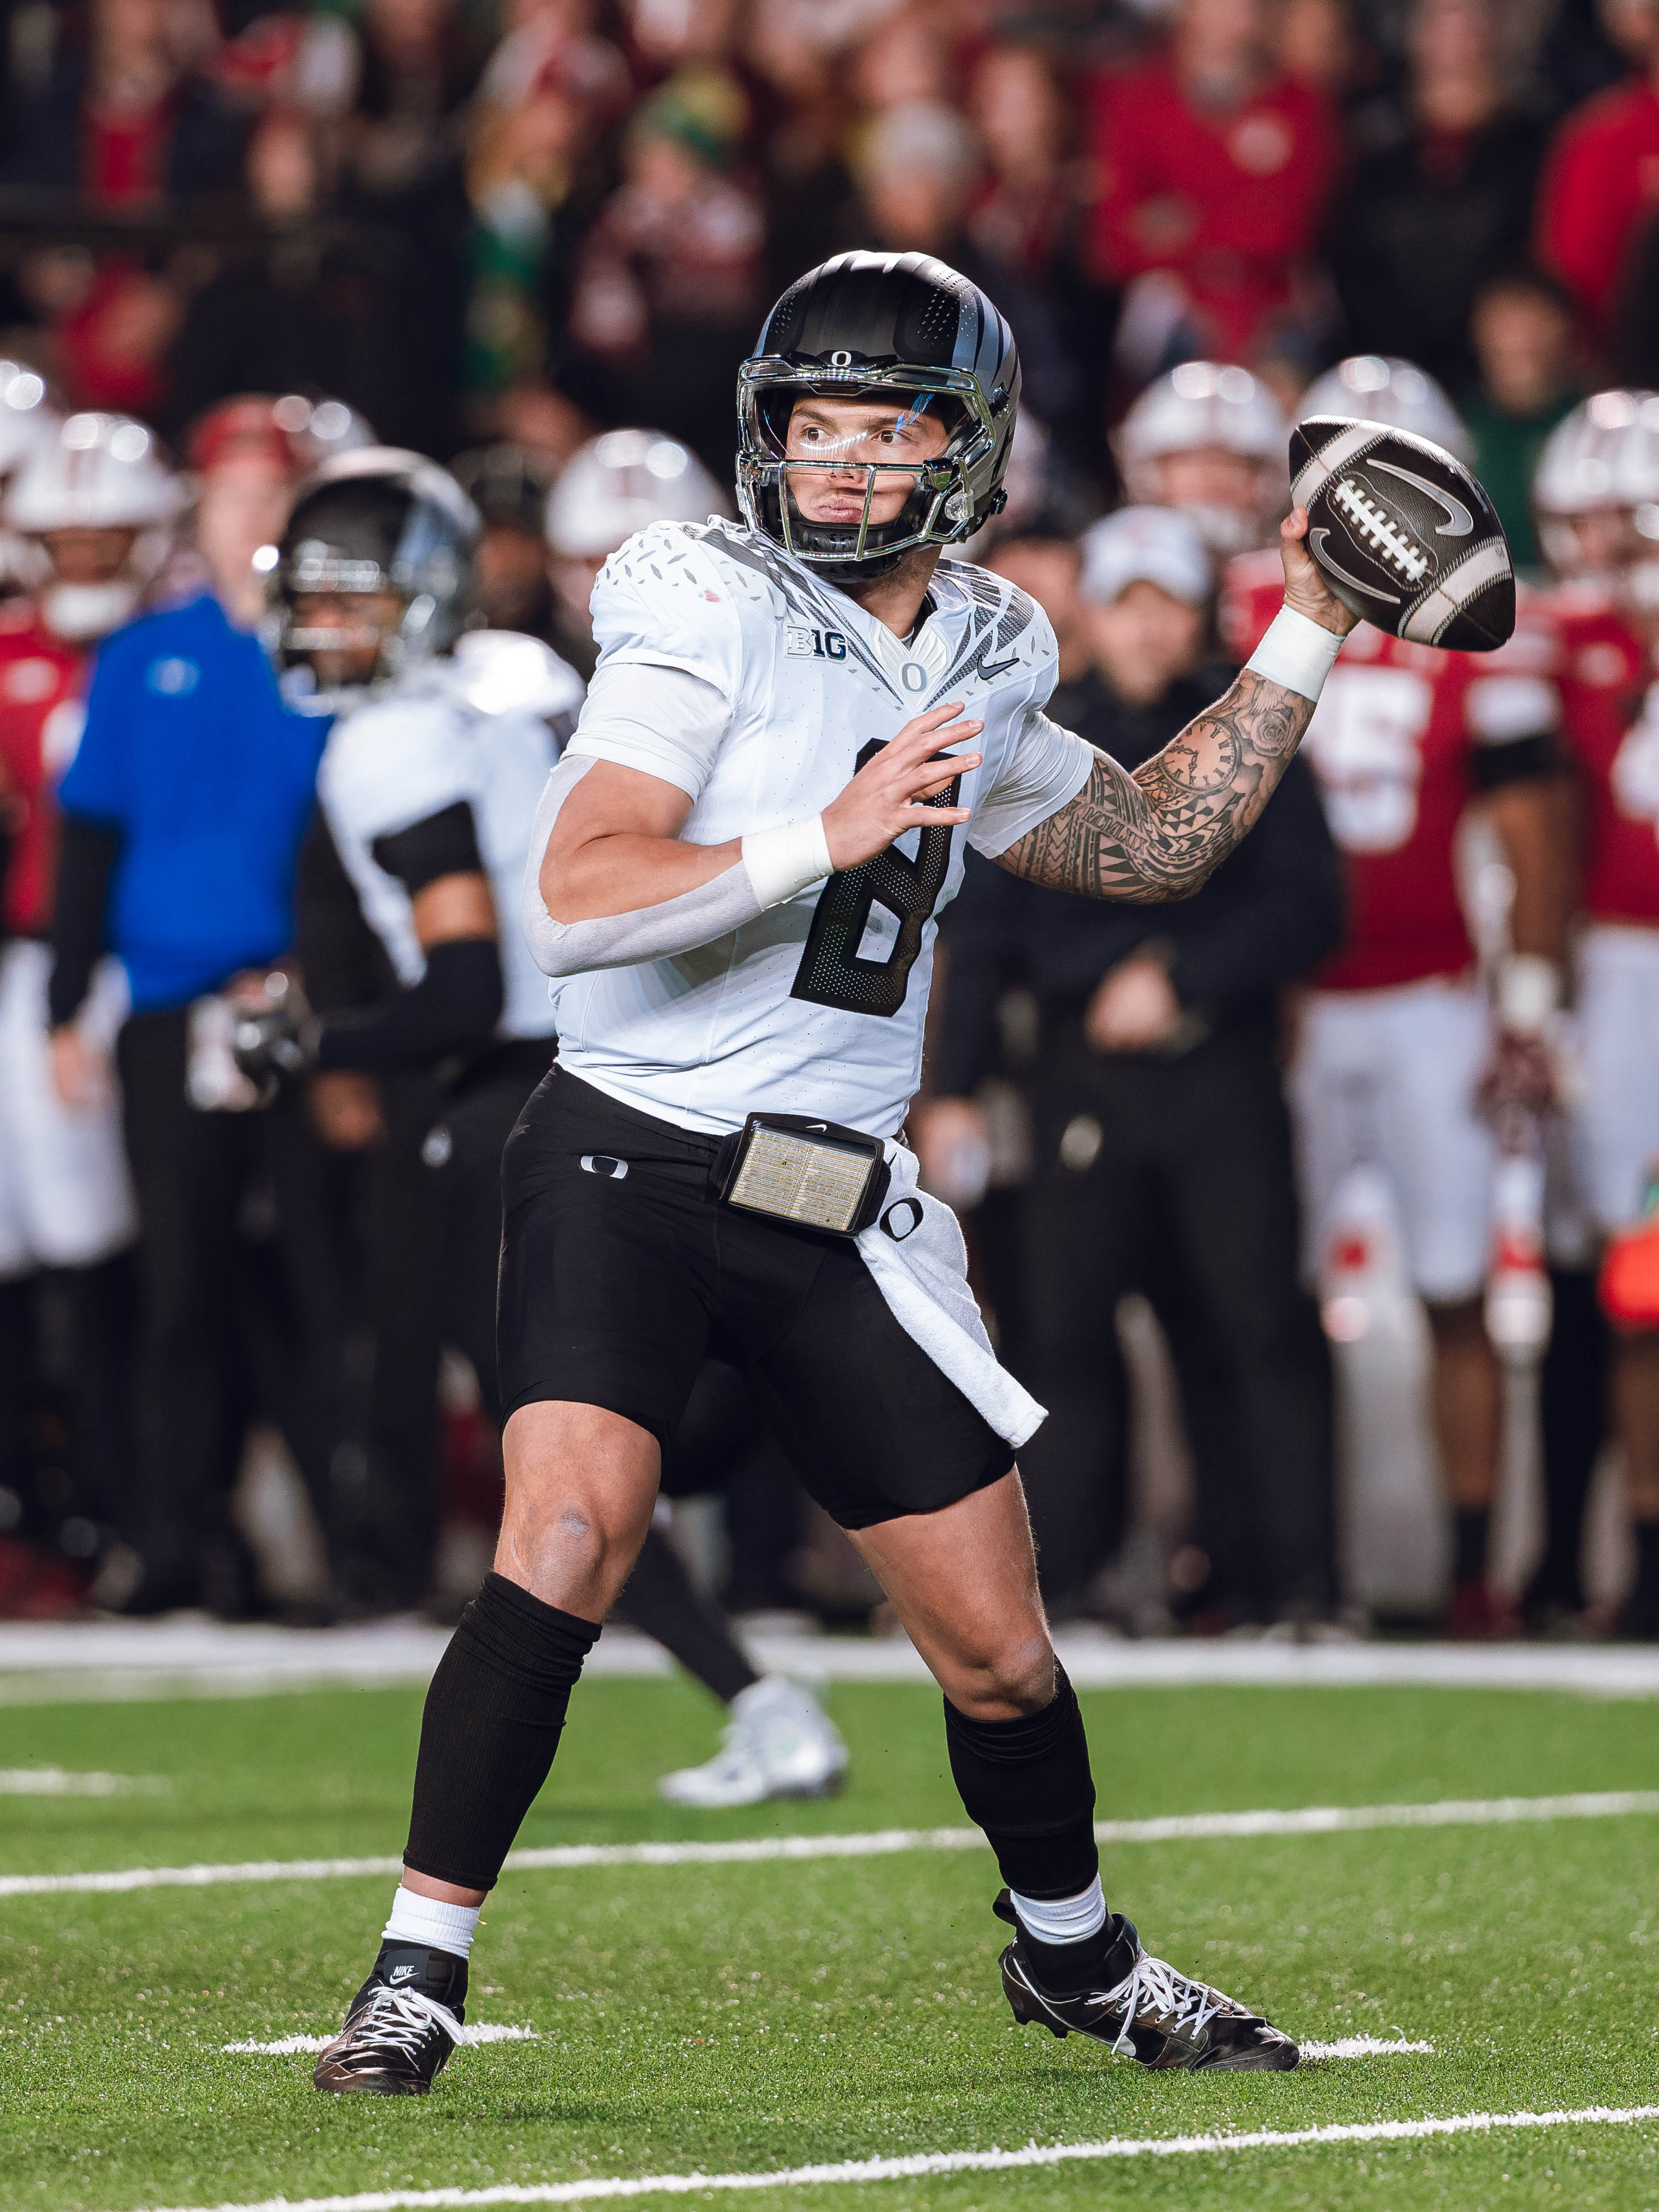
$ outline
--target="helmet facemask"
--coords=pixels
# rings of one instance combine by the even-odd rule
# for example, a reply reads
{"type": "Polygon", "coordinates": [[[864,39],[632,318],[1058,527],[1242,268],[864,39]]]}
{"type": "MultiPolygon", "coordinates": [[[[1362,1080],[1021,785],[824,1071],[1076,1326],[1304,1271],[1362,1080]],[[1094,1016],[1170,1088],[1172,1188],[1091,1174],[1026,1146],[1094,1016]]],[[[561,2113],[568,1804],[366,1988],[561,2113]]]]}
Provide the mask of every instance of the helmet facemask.
{"type": "Polygon", "coordinates": [[[989,468],[1006,430],[1009,396],[1000,391],[988,398],[970,372],[904,364],[878,369],[865,365],[826,370],[821,364],[791,366],[775,356],[746,362],[739,374],[738,409],[742,441],[738,466],[738,494],[746,522],[795,559],[837,578],[867,581],[891,572],[913,549],[955,544],[973,534],[1004,502],[1000,489],[987,496],[974,479],[989,468]],[[886,462],[832,450],[809,457],[788,453],[788,428],[798,400],[806,398],[895,404],[904,420],[932,416],[948,433],[943,450],[924,459],[886,462]],[[808,475],[863,478],[862,511],[856,520],[831,523],[812,521],[803,513],[798,494],[799,478],[808,475]],[[878,520],[872,514],[884,485],[898,482],[910,487],[896,514],[878,520]]]}
{"type": "Polygon", "coordinates": [[[372,559],[342,553],[322,540],[301,539],[272,577],[272,607],[276,621],[276,653],[279,665],[287,668],[308,660],[312,654],[377,649],[374,667],[360,682],[372,684],[393,680],[433,653],[432,626],[440,596],[431,589],[410,592],[408,582],[372,559]],[[348,601],[392,600],[398,609],[390,620],[374,620],[366,604],[363,620],[353,625],[305,623],[297,620],[295,601],[308,597],[348,601]]]}
{"type": "Polygon", "coordinates": [[[420,457],[395,449],[368,449],[338,457],[301,488],[270,576],[270,609],[265,635],[279,669],[304,670],[320,691],[356,693],[404,678],[419,665],[447,653],[471,618],[479,522],[476,511],[451,478],[420,457]]]}

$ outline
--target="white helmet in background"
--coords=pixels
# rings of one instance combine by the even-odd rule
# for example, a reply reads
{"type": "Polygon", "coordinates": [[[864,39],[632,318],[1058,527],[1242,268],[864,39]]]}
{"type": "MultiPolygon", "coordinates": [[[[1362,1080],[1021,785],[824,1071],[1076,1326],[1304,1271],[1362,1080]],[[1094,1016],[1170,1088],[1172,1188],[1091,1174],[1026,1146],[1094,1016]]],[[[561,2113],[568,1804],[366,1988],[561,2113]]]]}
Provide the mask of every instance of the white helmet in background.
{"type": "Polygon", "coordinates": [[[1630,539],[1628,516],[1659,501],[1659,395],[1616,387],[1596,393],[1573,409],[1550,434],[1534,474],[1532,496],[1540,543],[1553,572],[1565,581],[1607,582],[1623,564],[1630,539]]]}
{"type": "Polygon", "coordinates": [[[1451,453],[1467,465],[1474,464],[1474,446],[1467,428],[1442,386],[1426,373],[1402,358],[1364,355],[1349,357],[1320,376],[1306,391],[1298,404],[1298,420],[1320,415],[1377,422],[1425,439],[1451,453]]]}
{"type": "Polygon", "coordinates": [[[153,433],[132,417],[84,411],[69,416],[17,471],[0,507],[6,530],[10,568],[38,596],[44,620],[59,635],[70,641],[102,636],[131,617],[166,561],[186,497],[181,483],[161,459],[153,433]],[[114,573],[94,582],[62,580],[46,538],[71,531],[131,533],[114,573]]]}
{"type": "Polygon", "coordinates": [[[0,358],[0,480],[7,477],[49,441],[61,419],[48,403],[46,385],[38,373],[15,362],[0,358]]]}
{"type": "Polygon", "coordinates": [[[1176,507],[1189,514],[1212,553],[1224,558],[1268,542],[1288,496],[1288,425],[1271,390],[1248,371],[1237,366],[1196,361],[1182,363],[1142,393],[1122,422],[1113,441],[1128,498],[1134,504],[1176,507]]]}
{"type": "Polygon", "coordinates": [[[577,450],[561,471],[548,498],[544,532],[554,554],[569,559],[601,562],[638,531],[660,520],[701,522],[713,514],[731,515],[731,501],[696,456],[679,441],[649,429],[622,428],[604,433],[577,450]]]}

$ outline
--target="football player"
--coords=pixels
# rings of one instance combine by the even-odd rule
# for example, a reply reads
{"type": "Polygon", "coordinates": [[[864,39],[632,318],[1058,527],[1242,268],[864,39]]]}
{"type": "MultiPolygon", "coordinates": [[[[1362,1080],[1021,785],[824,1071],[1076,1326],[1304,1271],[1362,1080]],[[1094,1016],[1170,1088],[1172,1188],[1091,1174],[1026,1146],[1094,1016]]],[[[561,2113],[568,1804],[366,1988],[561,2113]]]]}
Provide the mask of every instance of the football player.
{"type": "MultiPolygon", "coordinates": [[[[1454,1589],[1443,1624],[1450,1634],[1480,1637],[1512,1632],[1513,1617],[1486,1581],[1487,1536],[1500,1464],[1503,1380],[1483,1316],[1495,1146],[1478,1096],[1491,1074],[1507,1088],[1539,1063],[1538,1042],[1557,1003],[1565,920],[1558,812],[1551,805],[1558,712],[1548,633],[1524,619],[1510,647],[1480,658],[1426,649],[1360,624],[1346,640],[1308,732],[1307,750],[1349,870],[1351,909],[1346,937],[1308,994],[1291,1083],[1303,1169],[1310,1273],[1330,1229],[1333,1201],[1355,1158],[1354,1100],[1364,1102],[1365,1139],[1394,1190],[1413,1279],[1427,1312],[1433,1345],[1433,1423],[1455,1523],[1454,1589]],[[1498,976],[1496,1018],[1474,977],[1474,953],[1460,896],[1455,848],[1463,816],[1476,802],[1484,809],[1515,877],[1510,953],[1498,976]]],[[[1300,412],[1371,419],[1422,435],[1467,459],[1468,441],[1441,388],[1409,362],[1358,356],[1329,372],[1307,392],[1300,412]]],[[[1237,562],[1230,574],[1223,626],[1236,653],[1250,651],[1278,599],[1266,555],[1237,562]]]]}
{"type": "MultiPolygon", "coordinates": [[[[581,681],[548,647],[522,635],[471,629],[482,520],[451,476],[412,453],[370,448],[326,464],[303,489],[280,547],[275,646],[292,689],[334,717],[319,774],[319,812],[301,878],[299,948],[308,975],[341,966],[341,931],[367,920],[398,981],[372,1005],[330,1006],[290,1039],[280,1024],[252,1028],[246,1060],[259,1070],[294,1043],[324,1082],[419,1073],[444,1075],[441,1114],[419,1146],[427,1176],[438,1178],[433,1296],[408,1302],[420,1315],[382,1354],[405,1363],[401,1395],[432,1403],[439,1330],[471,1360],[487,1410],[498,1421],[495,1327],[501,1149],[555,1047],[555,1007],[520,930],[499,919],[516,912],[537,801],[582,698],[581,681]]],[[[726,1747],[713,1763],[668,1777],[668,1794],[684,1803],[745,1803],[775,1794],[814,1795],[837,1784],[847,1761],[841,1738],[807,1691],[756,1674],[717,1609],[697,1596],[662,1534],[647,1537],[625,1600],[631,1620],[662,1641],[733,1712],[726,1747]]],[[[722,1392],[710,1385],[681,1450],[701,1459],[723,1425],[738,1449],[750,1442],[722,1423],[722,1392]]],[[[406,1466],[396,1473],[412,1548],[429,1552],[432,1530],[410,1490],[406,1466]]],[[[372,1477],[402,1456],[398,1437],[380,1438],[372,1477]]]]}
{"type": "Polygon", "coordinates": [[[1192,516],[1212,556],[1222,560],[1273,544],[1279,519],[1288,503],[1286,453],[1289,427],[1269,387],[1241,367],[1197,361],[1183,363],[1148,387],[1130,409],[1112,441],[1128,499],[1133,503],[1180,508],[1192,516]]]}
{"type": "Polygon", "coordinates": [[[77,1323],[77,1533],[85,1555],[86,1507],[120,1474],[125,1423],[114,1349],[104,1319],[117,1290],[106,1264],[133,1239],[137,1223],[109,1057],[125,1010],[125,984],[114,961],[93,959],[70,1035],[86,1078],[68,1097],[54,1087],[47,996],[52,963],[49,942],[60,827],[54,790],[78,746],[90,660],[98,640],[133,613],[162,565],[183,498],[146,428],[126,417],[83,413],[63,422],[10,405],[21,371],[0,380],[0,467],[18,459],[2,506],[8,566],[27,593],[0,604],[0,772],[14,849],[4,884],[4,951],[0,953],[0,1281],[24,1285],[42,1268],[64,1269],[77,1323]]]}
{"type": "Polygon", "coordinates": [[[1003,1985],[1017,2019],[1091,2036],[1152,2066],[1285,2069],[1297,2046],[1249,2009],[1151,1955],[1102,1895],[1083,1718],[1043,1620],[1016,1455],[1042,1412],[998,1364],[966,1285],[961,1233],[898,1139],[919,1075],[939,908],[961,881],[963,838],[1019,875],[1090,896],[1156,902],[1195,889],[1249,828],[1292,756],[1350,618],[1304,552],[1305,514],[1283,526],[1286,605],[1228,693],[1131,775],[1048,719],[1055,652],[1046,618],[1006,582],[943,555],[995,513],[1019,400],[1019,368],[1007,324],[981,291],[926,255],[850,253],[808,273],[782,296],[739,374],[741,524],[655,525],[605,563],[593,595],[600,660],[574,735],[540,801],[522,911],[538,963],[556,977],[561,1056],[508,1141],[498,1336],[507,1492],[496,1564],[439,1664],[425,1710],[405,1869],[379,1957],[315,2072],[322,2090],[423,2094],[462,2034],[467,1960],[483,1903],[550,1768],[571,1691],[653,1516],[661,1454],[711,1348],[750,1376],[804,1480],[852,1537],[944,1690],[951,1771],[1005,1876],[1003,1985]]]}
{"type": "Polygon", "coordinates": [[[1637,1581],[1622,1613],[1622,1632],[1649,1640],[1659,1636],[1659,1268],[1641,1262],[1659,1242],[1659,691],[1653,677],[1659,613],[1659,395],[1613,390],[1595,395],[1560,428],[1540,463],[1543,543],[1565,576],[1551,605],[1559,647],[1559,679],[1566,745],[1583,793],[1583,929],[1576,950],[1576,1007],[1583,1080],[1570,1120],[1574,1182],[1605,1256],[1601,1297],[1614,1329],[1610,1368],[1612,1423],[1622,1450],[1638,1556],[1637,1581]]]}

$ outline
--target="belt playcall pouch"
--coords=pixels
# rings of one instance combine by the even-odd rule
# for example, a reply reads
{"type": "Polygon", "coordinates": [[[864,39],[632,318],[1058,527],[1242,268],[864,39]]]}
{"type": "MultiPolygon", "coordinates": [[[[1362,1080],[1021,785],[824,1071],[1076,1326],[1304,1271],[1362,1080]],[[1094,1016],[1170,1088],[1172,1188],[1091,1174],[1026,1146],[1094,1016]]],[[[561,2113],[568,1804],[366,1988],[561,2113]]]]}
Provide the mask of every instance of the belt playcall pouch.
{"type": "Polygon", "coordinates": [[[875,1218],[890,1181],[882,1140],[848,1128],[802,1116],[750,1113],[742,1131],[724,1146],[715,1165],[716,1191],[721,1201],[736,1208],[821,1232],[854,1237],[875,1218]]]}

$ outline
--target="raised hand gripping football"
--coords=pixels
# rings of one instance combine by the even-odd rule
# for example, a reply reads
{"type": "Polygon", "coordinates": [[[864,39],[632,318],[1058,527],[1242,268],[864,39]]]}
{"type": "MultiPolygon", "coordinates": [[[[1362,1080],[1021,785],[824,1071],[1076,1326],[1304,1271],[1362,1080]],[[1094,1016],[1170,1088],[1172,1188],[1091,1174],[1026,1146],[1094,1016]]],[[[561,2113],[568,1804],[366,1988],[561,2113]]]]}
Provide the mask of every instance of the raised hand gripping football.
{"type": "Polygon", "coordinates": [[[982,720],[962,719],[962,702],[939,705],[913,719],[860,770],[837,798],[823,811],[823,824],[831,859],[837,872],[856,866],[884,850],[909,828],[937,829],[967,823],[972,815],[969,808],[924,806],[921,802],[946,788],[954,777],[980,764],[982,756],[977,752],[943,754],[944,747],[973,738],[983,729],[982,720]]]}
{"type": "Polygon", "coordinates": [[[1310,520],[1305,508],[1297,507],[1280,524],[1280,550],[1285,580],[1285,605],[1338,635],[1346,636],[1357,625],[1359,618],[1337,597],[1307,548],[1310,520]]]}

